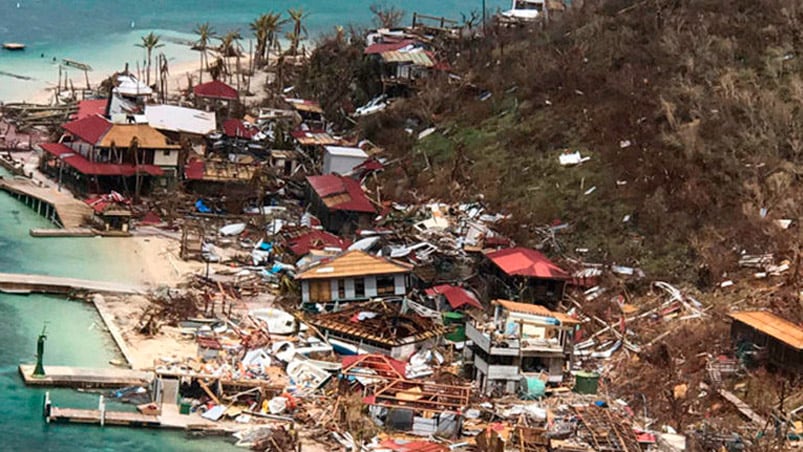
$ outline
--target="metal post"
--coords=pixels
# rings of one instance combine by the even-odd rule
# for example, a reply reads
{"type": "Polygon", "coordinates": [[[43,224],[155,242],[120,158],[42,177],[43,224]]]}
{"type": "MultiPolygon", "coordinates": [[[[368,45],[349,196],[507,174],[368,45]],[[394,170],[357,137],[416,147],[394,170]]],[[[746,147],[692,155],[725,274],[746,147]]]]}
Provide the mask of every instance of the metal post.
{"type": "Polygon", "coordinates": [[[43,363],[44,345],[46,338],[46,324],[38,338],[37,343],[36,365],[34,371],[32,375],[34,377],[41,378],[45,376],[45,372],[43,367],[43,363]]]}
{"type": "Polygon", "coordinates": [[[99,418],[100,424],[100,426],[103,427],[105,423],[105,409],[104,396],[100,394],[99,398],[99,402],[98,407],[100,419],[99,418]]]}

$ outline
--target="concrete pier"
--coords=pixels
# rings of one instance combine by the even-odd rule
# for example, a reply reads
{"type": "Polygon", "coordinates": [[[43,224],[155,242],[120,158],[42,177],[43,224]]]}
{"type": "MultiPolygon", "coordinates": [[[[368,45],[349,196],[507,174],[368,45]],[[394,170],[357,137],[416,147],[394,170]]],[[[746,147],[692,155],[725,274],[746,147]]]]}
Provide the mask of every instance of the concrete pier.
{"type": "Polygon", "coordinates": [[[116,388],[130,386],[148,386],[154,377],[152,372],[148,372],[115,368],[84,368],[64,366],[44,366],[45,377],[33,377],[34,365],[19,365],[19,372],[26,385],[35,386],[67,387],[72,388],[116,388]]]}
{"type": "Polygon", "coordinates": [[[135,285],[111,282],[85,280],[44,275],[0,273],[0,292],[13,293],[32,293],[67,294],[77,291],[124,294],[141,294],[146,292],[145,287],[135,285]]]}

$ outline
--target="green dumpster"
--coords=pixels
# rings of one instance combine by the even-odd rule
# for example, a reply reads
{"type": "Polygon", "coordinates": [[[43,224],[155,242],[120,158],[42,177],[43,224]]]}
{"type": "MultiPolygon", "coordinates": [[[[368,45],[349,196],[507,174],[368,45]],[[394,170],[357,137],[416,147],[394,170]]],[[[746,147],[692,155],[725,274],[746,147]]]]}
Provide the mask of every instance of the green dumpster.
{"type": "Polygon", "coordinates": [[[191,410],[191,402],[185,399],[182,399],[179,405],[179,413],[182,415],[189,415],[191,410]]]}
{"type": "Polygon", "coordinates": [[[597,392],[600,375],[595,372],[578,372],[575,376],[575,383],[574,392],[581,394],[596,394],[597,392]]]}

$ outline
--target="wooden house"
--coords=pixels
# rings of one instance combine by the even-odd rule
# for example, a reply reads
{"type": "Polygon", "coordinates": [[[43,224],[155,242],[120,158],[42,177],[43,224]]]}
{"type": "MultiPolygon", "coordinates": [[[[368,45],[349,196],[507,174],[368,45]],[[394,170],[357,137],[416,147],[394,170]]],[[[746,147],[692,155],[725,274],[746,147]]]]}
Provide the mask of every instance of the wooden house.
{"type": "Polygon", "coordinates": [[[57,179],[59,183],[69,185],[79,193],[107,193],[113,190],[123,193],[133,193],[139,188],[142,194],[155,185],[166,186],[175,179],[179,161],[181,146],[170,142],[167,137],[147,124],[115,124],[98,115],[92,115],[62,125],[65,132],[59,142],[41,144],[44,154],[40,164],[41,169],[57,179]]]}
{"type": "Polygon", "coordinates": [[[327,175],[313,176],[307,177],[308,187],[308,208],[311,213],[320,219],[323,226],[332,233],[347,234],[358,228],[368,228],[376,214],[376,209],[363,190],[359,182],[351,178],[332,174],[327,175]]]}
{"type": "Polygon", "coordinates": [[[368,299],[377,297],[404,296],[410,284],[412,266],[381,257],[371,255],[362,251],[352,250],[341,254],[333,258],[318,262],[300,271],[296,277],[301,283],[302,303],[319,303],[326,304],[368,299]]]}

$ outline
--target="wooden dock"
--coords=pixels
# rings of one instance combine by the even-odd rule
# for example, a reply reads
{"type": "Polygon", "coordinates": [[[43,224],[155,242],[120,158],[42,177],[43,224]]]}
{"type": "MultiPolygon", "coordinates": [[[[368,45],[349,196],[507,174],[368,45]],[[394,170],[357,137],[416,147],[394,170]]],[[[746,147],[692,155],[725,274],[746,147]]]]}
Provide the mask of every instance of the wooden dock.
{"type": "Polygon", "coordinates": [[[19,372],[25,384],[32,386],[66,387],[73,388],[117,388],[131,386],[148,386],[153,378],[153,372],[148,372],[117,368],[84,368],[64,366],[44,366],[45,377],[32,377],[34,365],[19,365],[19,372]]]}
{"type": "Polygon", "coordinates": [[[59,277],[44,275],[0,273],[0,292],[20,294],[21,293],[31,293],[68,294],[78,291],[104,293],[127,294],[141,294],[146,292],[145,287],[136,285],[111,282],[85,280],[81,279],[59,277]]]}
{"type": "MultiPolygon", "coordinates": [[[[158,428],[163,426],[158,416],[152,415],[148,415],[132,412],[110,411],[103,412],[103,423],[106,425],[111,425],[137,427],[145,427],[158,428]]],[[[81,423],[86,424],[101,424],[101,412],[97,410],[66,408],[52,407],[49,418],[49,422],[81,423]]]]}
{"type": "Polygon", "coordinates": [[[70,195],[50,188],[42,187],[29,179],[17,177],[15,178],[0,178],[0,189],[7,192],[33,209],[59,227],[69,229],[77,229],[82,227],[93,214],[92,208],[87,204],[76,199],[70,195]]]}

